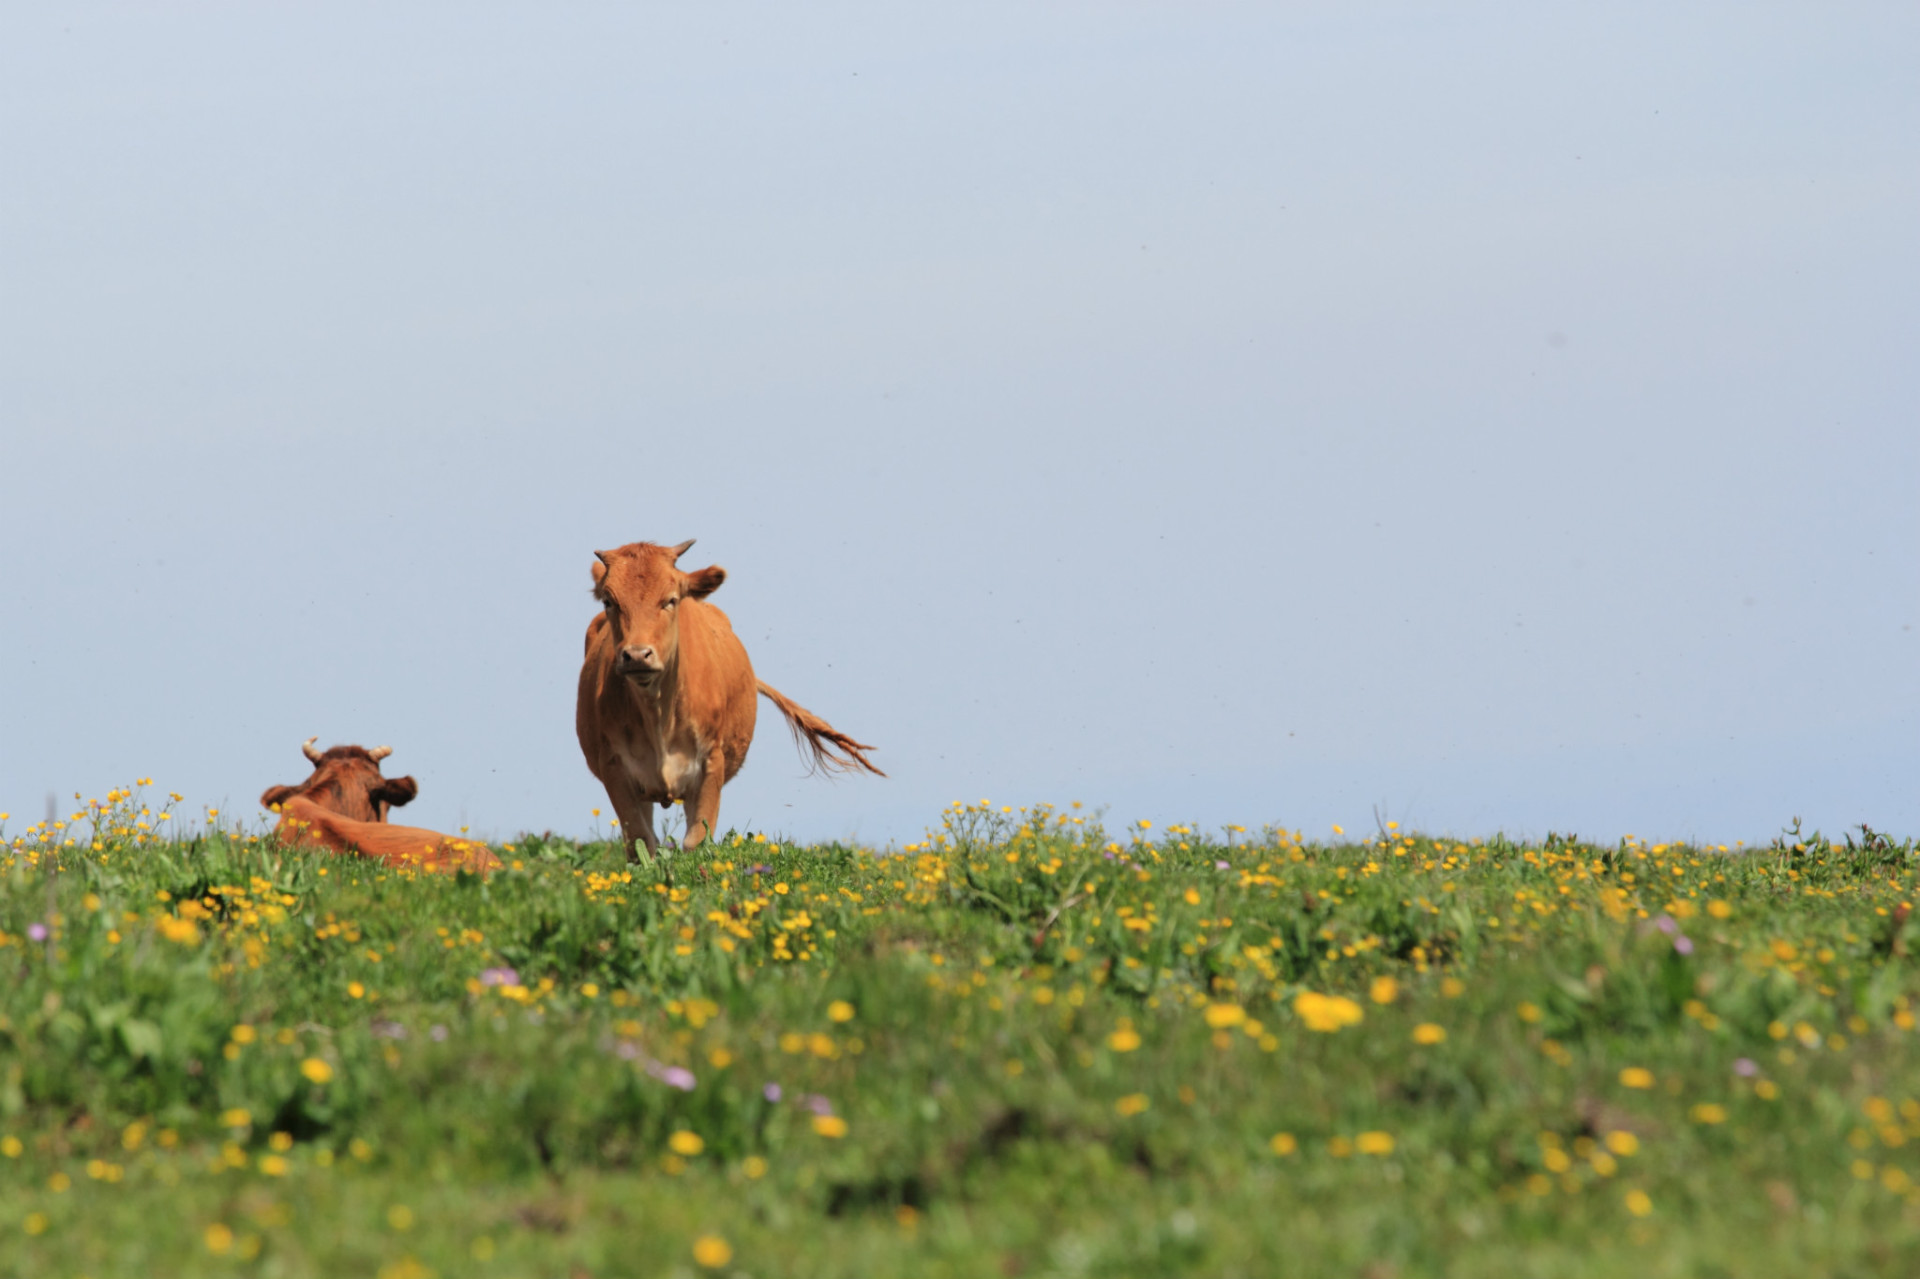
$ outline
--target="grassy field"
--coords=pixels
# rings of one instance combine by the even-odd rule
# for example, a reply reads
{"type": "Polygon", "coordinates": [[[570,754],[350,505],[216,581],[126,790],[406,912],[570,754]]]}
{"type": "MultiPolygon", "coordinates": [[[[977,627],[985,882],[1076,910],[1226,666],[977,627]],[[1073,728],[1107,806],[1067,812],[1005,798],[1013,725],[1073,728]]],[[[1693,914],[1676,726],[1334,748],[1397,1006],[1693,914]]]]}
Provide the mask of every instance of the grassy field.
{"type": "Polygon", "coordinates": [[[1446,840],[1392,830],[1316,843],[1287,830],[1110,829],[1086,812],[955,806],[926,841],[894,854],[733,836],[711,851],[628,870],[615,844],[528,837],[501,850],[512,868],[487,879],[431,878],[277,846],[230,827],[173,839],[171,803],[131,787],[0,841],[0,1273],[38,1276],[1203,1275],[1911,1275],[1920,1272],[1920,1068],[1914,1057],[1916,849],[1863,831],[1838,843],[1793,832],[1768,849],[1446,840]]]}

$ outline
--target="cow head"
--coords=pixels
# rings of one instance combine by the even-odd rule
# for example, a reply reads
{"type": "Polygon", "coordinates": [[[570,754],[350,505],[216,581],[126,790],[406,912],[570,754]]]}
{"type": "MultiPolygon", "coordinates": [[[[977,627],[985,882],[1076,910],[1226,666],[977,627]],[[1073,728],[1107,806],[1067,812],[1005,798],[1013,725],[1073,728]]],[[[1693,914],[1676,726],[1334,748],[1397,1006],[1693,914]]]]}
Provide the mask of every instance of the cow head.
{"type": "Polygon", "coordinates": [[[303,796],[323,808],[352,820],[384,822],[390,806],[405,805],[417,796],[417,785],[412,777],[384,778],[379,762],[392,753],[390,747],[382,746],[370,750],[357,746],[336,746],[322,753],[315,748],[315,737],[303,744],[302,751],[315,768],[309,778],[297,786],[273,786],[263,793],[260,801],[263,807],[272,808],[295,796],[303,796]]]}
{"type": "Polygon", "coordinates": [[[643,686],[651,685],[676,661],[678,640],[678,605],[684,599],[703,599],[725,582],[725,570],[715,565],[689,574],[676,568],[676,560],[694,544],[690,540],[672,548],[641,542],[598,553],[592,567],[594,597],[602,603],[615,647],[615,672],[643,686]]]}

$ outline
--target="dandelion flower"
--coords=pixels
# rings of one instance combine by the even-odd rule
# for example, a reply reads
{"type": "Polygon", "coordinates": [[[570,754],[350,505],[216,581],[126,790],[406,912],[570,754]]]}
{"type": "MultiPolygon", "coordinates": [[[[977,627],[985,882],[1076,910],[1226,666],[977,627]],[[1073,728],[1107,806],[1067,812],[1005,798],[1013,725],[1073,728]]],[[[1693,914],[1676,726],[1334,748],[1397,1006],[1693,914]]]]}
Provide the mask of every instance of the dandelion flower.
{"type": "Polygon", "coordinates": [[[1651,1089],[1654,1085],[1654,1077],[1651,1071],[1642,1067],[1627,1067],[1620,1070],[1619,1081],[1623,1087],[1638,1089],[1651,1089]]]}
{"type": "Polygon", "coordinates": [[[1302,991],[1296,997],[1293,1009],[1310,1030],[1323,1033],[1334,1033],[1347,1026],[1355,1025],[1363,1020],[1364,1014],[1360,1006],[1352,1000],[1339,996],[1328,996],[1309,991],[1302,991]]]}
{"type": "Polygon", "coordinates": [[[842,1023],[852,1020],[855,1015],[855,1011],[852,1004],[844,1000],[834,1000],[828,1007],[828,1016],[831,1021],[838,1023],[842,1023]]]}
{"type": "Polygon", "coordinates": [[[1446,1031],[1443,1027],[1435,1023],[1424,1023],[1415,1027],[1412,1033],[1412,1038],[1416,1043],[1424,1045],[1433,1045],[1441,1043],[1446,1039],[1446,1031]]]}
{"type": "Polygon", "coordinates": [[[1616,1155],[1623,1157],[1631,1156],[1638,1152],[1640,1144],[1636,1134],[1623,1130],[1613,1130],[1606,1134],[1605,1143],[1609,1151],[1616,1155]]]}
{"type": "Polygon", "coordinates": [[[327,1084],[333,1077],[333,1069],[327,1062],[318,1058],[307,1058],[301,1064],[300,1070],[303,1076],[314,1084],[327,1084]]]}
{"type": "Polygon", "coordinates": [[[1391,1134],[1383,1131],[1370,1131],[1359,1134],[1355,1141],[1355,1147],[1360,1153],[1379,1156],[1384,1156],[1392,1153],[1395,1143],[1391,1134]]]}
{"type": "Polygon", "coordinates": [[[1644,1217],[1650,1214],[1654,1208],[1651,1198],[1643,1191],[1639,1189],[1634,1189],[1627,1192],[1624,1198],[1625,1206],[1630,1213],[1637,1217],[1644,1217]]]}
{"type": "Polygon", "coordinates": [[[1298,1142],[1294,1135],[1288,1132],[1280,1132],[1273,1135],[1268,1144],[1274,1154],[1280,1156],[1288,1156],[1294,1154],[1298,1149],[1298,1142]]]}
{"type": "Polygon", "coordinates": [[[1139,1048],[1142,1041],[1140,1035],[1130,1027],[1122,1027],[1111,1034],[1107,1041],[1108,1047],[1113,1051],[1121,1053],[1131,1052],[1139,1048]]]}
{"type": "Polygon", "coordinates": [[[832,1139],[844,1138],[848,1131],[848,1123],[839,1116],[828,1114],[815,1116],[812,1121],[812,1127],[817,1134],[832,1139]]]}
{"type": "Polygon", "coordinates": [[[1125,1118],[1140,1114],[1150,1107],[1150,1099],[1144,1093],[1135,1093],[1120,1098],[1116,1103],[1116,1111],[1125,1118]]]}
{"type": "Polygon", "coordinates": [[[1398,988],[1396,980],[1391,976],[1378,976],[1371,981],[1369,992],[1369,997],[1374,1004],[1385,1005],[1393,1003],[1397,996],[1398,988]]]}
{"type": "Polygon", "coordinates": [[[692,1249],[694,1259],[699,1266],[708,1269],[716,1269],[729,1263],[734,1255],[732,1247],[721,1237],[714,1235],[704,1235],[695,1240],[692,1249]]]}
{"type": "Polygon", "coordinates": [[[700,1154],[704,1149],[704,1140],[697,1134],[688,1130],[678,1130],[669,1137],[668,1144],[671,1150],[677,1154],[690,1157],[700,1154]]]}
{"type": "Polygon", "coordinates": [[[1208,1026],[1215,1029],[1225,1029],[1241,1025],[1246,1021],[1246,1012],[1240,1005],[1216,1003],[1211,1005],[1205,1010],[1204,1018],[1208,1026]]]}

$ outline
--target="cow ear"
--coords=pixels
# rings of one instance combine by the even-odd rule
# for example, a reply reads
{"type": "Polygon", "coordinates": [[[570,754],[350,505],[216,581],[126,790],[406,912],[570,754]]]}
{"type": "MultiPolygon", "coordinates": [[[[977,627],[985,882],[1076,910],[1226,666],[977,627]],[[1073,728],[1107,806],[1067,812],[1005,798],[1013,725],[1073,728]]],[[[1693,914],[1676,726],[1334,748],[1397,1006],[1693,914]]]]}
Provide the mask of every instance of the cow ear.
{"type": "Polygon", "coordinates": [[[592,579],[596,592],[602,585],[607,573],[607,565],[597,558],[591,566],[592,579]]]}
{"type": "Polygon", "coordinates": [[[298,787],[289,785],[269,787],[260,797],[260,804],[262,808],[271,809],[284,803],[298,793],[298,787]]]}
{"type": "Polygon", "coordinates": [[[719,588],[726,579],[726,571],[718,566],[711,566],[688,575],[686,586],[686,593],[694,598],[704,598],[719,588]]]}
{"type": "Polygon", "coordinates": [[[382,785],[373,792],[372,798],[379,802],[384,802],[392,806],[403,806],[416,798],[418,789],[415,781],[410,775],[385,780],[382,785]]]}

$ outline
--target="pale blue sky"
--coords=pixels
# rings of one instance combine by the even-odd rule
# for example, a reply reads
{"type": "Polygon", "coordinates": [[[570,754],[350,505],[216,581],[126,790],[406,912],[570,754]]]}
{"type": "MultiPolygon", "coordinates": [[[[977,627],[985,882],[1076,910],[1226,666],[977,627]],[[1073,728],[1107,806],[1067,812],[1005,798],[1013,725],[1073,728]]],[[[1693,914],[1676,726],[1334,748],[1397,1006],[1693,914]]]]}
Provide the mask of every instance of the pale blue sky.
{"type": "Polygon", "coordinates": [[[299,741],[386,743],[421,786],[414,823],[583,832],[602,797],[573,742],[572,708],[593,548],[694,537],[762,677],[878,750],[891,781],[808,779],[771,708],[722,823],[809,837],[911,840],[951,799],[1106,804],[1115,820],[1370,827],[1372,808],[1430,831],[1764,839],[1790,818],[1920,832],[1920,11],[1909,5],[700,5],[12,5],[0,19],[0,808],[37,820],[46,791],[98,793],[138,775],[247,813],[263,787],[304,776],[299,741]]]}

